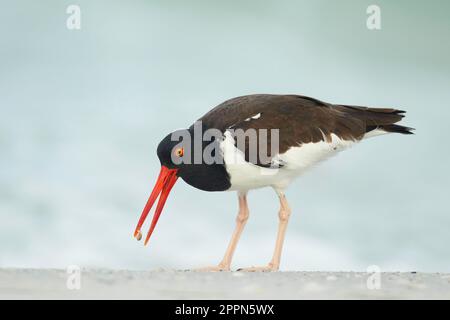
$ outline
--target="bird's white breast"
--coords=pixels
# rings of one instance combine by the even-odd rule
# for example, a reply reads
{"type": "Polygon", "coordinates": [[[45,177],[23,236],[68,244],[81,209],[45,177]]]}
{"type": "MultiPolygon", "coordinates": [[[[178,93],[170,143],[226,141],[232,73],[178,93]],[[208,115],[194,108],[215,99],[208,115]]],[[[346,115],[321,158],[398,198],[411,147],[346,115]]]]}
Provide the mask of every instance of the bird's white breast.
{"type": "Polygon", "coordinates": [[[280,189],[284,189],[293,179],[301,174],[318,162],[322,161],[343,150],[353,145],[356,141],[344,140],[333,134],[330,142],[323,141],[312,143],[308,143],[290,147],[287,151],[274,157],[273,161],[284,165],[280,168],[264,168],[245,161],[244,153],[235,147],[234,140],[230,132],[226,131],[220,146],[223,156],[226,169],[230,176],[231,188],[228,190],[246,190],[270,186],[280,189]]]}

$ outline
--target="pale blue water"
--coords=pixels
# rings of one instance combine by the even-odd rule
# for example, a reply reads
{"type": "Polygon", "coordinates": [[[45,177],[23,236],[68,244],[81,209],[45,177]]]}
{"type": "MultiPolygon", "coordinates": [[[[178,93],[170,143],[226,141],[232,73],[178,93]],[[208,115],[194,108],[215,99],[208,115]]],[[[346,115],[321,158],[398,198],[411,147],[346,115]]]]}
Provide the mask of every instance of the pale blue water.
{"type": "MultiPolygon", "coordinates": [[[[78,1],[82,12],[82,30],[67,31],[65,10],[70,1],[48,1],[44,4],[31,1],[3,2],[0,19],[0,266],[64,267],[70,264],[138,269],[161,267],[185,268],[219,262],[233,228],[237,204],[233,193],[207,193],[193,189],[181,182],[175,186],[149,246],[145,248],[132,238],[132,232],[159,170],[155,149],[160,139],[174,129],[188,126],[209,109],[228,98],[249,93],[299,93],[338,103],[404,108],[408,112],[405,124],[418,128],[415,136],[392,135],[371,139],[321,165],[294,183],[287,193],[293,210],[282,265],[283,269],[332,270],[365,270],[368,265],[377,264],[384,270],[450,271],[449,152],[450,80],[449,1],[377,1],[382,11],[382,30],[370,32],[366,27],[366,9],[370,1],[260,1],[214,3],[202,0],[193,4],[181,1],[150,2],[144,1],[78,1]]],[[[265,263],[271,257],[277,222],[277,198],[269,189],[252,192],[250,196],[251,217],[236,254],[235,266],[265,263]]]]}

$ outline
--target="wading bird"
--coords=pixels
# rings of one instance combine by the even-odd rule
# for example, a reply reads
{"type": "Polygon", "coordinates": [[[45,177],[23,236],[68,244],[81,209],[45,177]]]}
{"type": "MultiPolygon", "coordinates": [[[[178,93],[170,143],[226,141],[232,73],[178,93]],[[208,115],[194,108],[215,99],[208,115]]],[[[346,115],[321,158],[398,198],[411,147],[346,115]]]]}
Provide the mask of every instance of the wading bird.
{"type": "Polygon", "coordinates": [[[198,120],[202,130],[213,130],[217,133],[214,138],[204,139],[198,144],[192,141],[180,141],[179,137],[187,133],[192,137],[195,133],[195,125],[168,135],[158,145],[157,152],[161,165],[159,177],[139,220],[134,235],[139,241],[142,236],[141,228],[153,204],[159,196],[159,200],[145,242],[147,243],[155,227],[171,189],[179,177],[193,187],[207,191],[237,191],[239,207],[235,229],[222,261],[216,266],[200,269],[207,271],[228,271],[240,236],[249,217],[249,210],[247,204],[247,194],[249,190],[268,186],[273,188],[278,196],[280,203],[278,232],[272,259],[266,266],[239,269],[245,271],[275,271],[279,269],[283,243],[288,222],[291,212],[284,192],[291,181],[318,162],[327,158],[366,138],[387,133],[411,134],[413,129],[395,124],[403,118],[405,111],[387,108],[374,108],[333,104],[323,102],[309,97],[297,95],[278,95],[259,94],[233,98],[217,106],[198,120]],[[212,150],[213,162],[203,159],[206,149],[212,150]],[[271,135],[246,134],[252,131],[258,132],[270,130],[271,135]],[[244,143],[238,143],[239,136],[236,132],[244,132],[244,143]],[[277,147],[275,153],[272,147],[275,143],[277,147]]]}

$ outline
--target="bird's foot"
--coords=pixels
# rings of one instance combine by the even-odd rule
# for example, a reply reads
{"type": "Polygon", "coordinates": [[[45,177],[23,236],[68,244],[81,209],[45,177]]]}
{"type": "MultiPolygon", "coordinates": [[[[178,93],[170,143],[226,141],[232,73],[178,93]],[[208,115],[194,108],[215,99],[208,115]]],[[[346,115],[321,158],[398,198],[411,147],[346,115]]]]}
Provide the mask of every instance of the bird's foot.
{"type": "Polygon", "coordinates": [[[269,265],[263,266],[254,266],[246,268],[241,268],[237,269],[237,271],[244,272],[273,272],[278,271],[279,268],[272,263],[267,264],[269,265]]]}
{"type": "Polygon", "coordinates": [[[198,268],[193,269],[192,271],[201,272],[223,272],[230,271],[230,266],[220,264],[216,266],[210,266],[198,268]]]}

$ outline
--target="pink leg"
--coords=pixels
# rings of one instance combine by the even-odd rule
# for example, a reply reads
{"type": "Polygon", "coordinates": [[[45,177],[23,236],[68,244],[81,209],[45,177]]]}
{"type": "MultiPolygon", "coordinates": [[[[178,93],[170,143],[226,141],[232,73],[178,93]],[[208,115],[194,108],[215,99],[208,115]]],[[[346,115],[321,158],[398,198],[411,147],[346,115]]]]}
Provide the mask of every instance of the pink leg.
{"type": "Polygon", "coordinates": [[[280,200],[279,221],[278,233],[273,256],[270,262],[265,266],[261,266],[246,268],[239,269],[238,271],[256,272],[257,271],[275,271],[279,270],[280,263],[283,244],[288,223],[289,218],[291,213],[288,203],[285,196],[283,192],[277,192],[280,200]]]}
{"type": "Polygon", "coordinates": [[[249,216],[249,211],[247,203],[247,193],[238,193],[239,207],[239,211],[236,220],[236,226],[222,261],[216,266],[212,266],[196,269],[196,271],[230,271],[230,267],[232,260],[232,258],[241,235],[249,216]]]}

